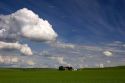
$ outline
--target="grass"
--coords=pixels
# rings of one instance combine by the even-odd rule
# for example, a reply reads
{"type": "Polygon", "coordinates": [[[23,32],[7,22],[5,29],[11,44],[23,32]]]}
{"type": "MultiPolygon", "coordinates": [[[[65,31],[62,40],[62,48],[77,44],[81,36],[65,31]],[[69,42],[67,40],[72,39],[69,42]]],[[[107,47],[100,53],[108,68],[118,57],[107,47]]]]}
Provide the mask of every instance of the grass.
{"type": "Polygon", "coordinates": [[[6,68],[8,69],[2,68],[0,70],[0,83],[125,83],[125,67],[119,67],[117,68],[112,68],[96,69],[84,69],[77,71],[59,71],[55,69],[17,69],[19,68],[14,69],[6,68]]]}

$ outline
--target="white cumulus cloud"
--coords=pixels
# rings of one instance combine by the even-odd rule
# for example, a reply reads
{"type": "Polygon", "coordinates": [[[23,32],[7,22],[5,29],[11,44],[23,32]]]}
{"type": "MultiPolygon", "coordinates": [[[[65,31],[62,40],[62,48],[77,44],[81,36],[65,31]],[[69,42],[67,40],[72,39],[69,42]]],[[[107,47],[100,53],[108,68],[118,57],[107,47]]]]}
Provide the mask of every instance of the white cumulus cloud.
{"type": "Polygon", "coordinates": [[[32,55],[33,54],[32,51],[28,46],[29,45],[23,44],[25,45],[18,43],[8,43],[0,41],[0,49],[3,50],[10,49],[15,50],[19,50],[22,54],[27,55],[32,55]]]}
{"type": "Polygon", "coordinates": [[[56,39],[57,35],[57,34],[53,29],[51,24],[46,20],[44,20],[41,18],[36,14],[32,11],[27,9],[28,8],[24,8],[22,9],[21,9],[16,12],[9,15],[0,15],[0,40],[9,41],[19,40],[20,37],[24,37],[32,40],[39,41],[52,41],[56,39]]]}
{"type": "Polygon", "coordinates": [[[103,54],[107,56],[113,56],[112,53],[113,52],[108,51],[104,51],[103,54]]]}
{"type": "Polygon", "coordinates": [[[29,47],[25,44],[14,43],[20,40],[22,36],[23,37],[24,37],[31,40],[38,41],[42,41],[40,42],[46,41],[44,42],[48,41],[52,41],[56,40],[57,34],[53,29],[51,24],[46,20],[44,20],[41,18],[36,14],[32,11],[27,9],[28,8],[25,8],[21,9],[17,11],[16,12],[9,15],[0,15],[0,49],[14,49],[19,50],[22,54],[27,55],[31,55],[33,54],[30,47],[29,47]]]}

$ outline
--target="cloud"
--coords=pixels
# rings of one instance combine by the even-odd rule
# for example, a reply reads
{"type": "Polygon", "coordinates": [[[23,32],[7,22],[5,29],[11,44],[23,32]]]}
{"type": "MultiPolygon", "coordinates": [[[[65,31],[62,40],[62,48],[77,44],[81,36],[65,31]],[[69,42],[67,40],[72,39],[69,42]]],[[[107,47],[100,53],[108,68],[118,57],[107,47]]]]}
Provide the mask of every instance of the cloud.
{"type": "Polygon", "coordinates": [[[57,61],[58,62],[60,63],[58,64],[64,65],[68,65],[68,63],[64,61],[64,57],[58,57],[60,56],[56,57],[49,57],[49,58],[57,61]]]}
{"type": "Polygon", "coordinates": [[[31,66],[36,64],[35,63],[35,62],[31,60],[28,60],[26,63],[31,66]]]}
{"type": "Polygon", "coordinates": [[[19,58],[15,57],[14,57],[10,60],[14,63],[17,63],[19,60],[19,58]]]}
{"type": "Polygon", "coordinates": [[[22,54],[27,55],[31,55],[33,54],[30,47],[29,48],[26,44],[22,44],[16,43],[17,41],[21,40],[22,37],[35,41],[45,42],[48,41],[55,41],[57,36],[57,34],[53,29],[51,24],[46,20],[44,20],[41,18],[36,14],[32,11],[27,9],[28,8],[25,8],[21,9],[17,11],[16,12],[9,15],[0,15],[0,49],[14,49],[19,50],[22,54]]]}
{"type": "Polygon", "coordinates": [[[1,57],[3,56],[0,56],[0,63],[3,63],[4,61],[5,60],[1,57]]]}
{"type": "Polygon", "coordinates": [[[104,51],[103,54],[107,56],[113,56],[112,53],[113,52],[108,51],[104,51]]]}
{"type": "Polygon", "coordinates": [[[20,37],[24,37],[30,39],[30,40],[39,41],[52,41],[56,40],[57,34],[53,29],[51,24],[48,24],[50,23],[46,20],[44,20],[41,18],[36,14],[32,11],[27,9],[28,8],[25,8],[21,9],[16,12],[9,15],[0,15],[0,40],[7,41],[11,40],[11,38],[14,42],[14,40],[16,41],[20,39],[20,37]]]}
{"type": "Polygon", "coordinates": [[[19,62],[19,58],[14,56],[0,56],[0,65],[1,63],[4,64],[9,64],[18,63],[19,62]]]}
{"type": "Polygon", "coordinates": [[[31,49],[29,48],[27,44],[21,44],[17,42],[18,43],[8,43],[0,41],[0,50],[6,50],[10,49],[11,50],[19,50],[22,54],[27,55],[32,55],[33,54],[31,49]]]}
{"type": "Polygon", "coordinates": [[[105,61],[108,63],[111,63],[111,61],[109,60],[105,61]]]}
{"type": "Polygon", "coordinates": [[[65,48],[74,49],[75,47],[75,45],[70,43],[65,43],[58,41],[56,42],[50,42],[50,45],[57,48],[62,48],[67,49],[65,48]]]}
{"type": "Polygon", "coordinates": [[[54,64],[63,65],[71,64],[74,67],[87,67],[85,66],[84,66],[85,64],[89,66],[88,67],[106,67],[116,65],[118,65],[113,63],[114,62],[120,63],[120,64],[124,62],[120,61],[120,60],[124,58],[124,54],[125,54],[124,50],[125,48],[121,48],[121,44],[119,42],[116,47],[116,44],[114,48],[114,46],[110,46],[106,43],[103,45],[94,45],[76,44],[71,43],[74,47],[70,49],[68,48],[64,48],[60,47],[60,44],[64,44],[68,45],[69,43],[58,42],[54,42],[57,44],[54,44],[52,43],[53,46],[46,49],[44,50],[46,51],[42,52],[43,56],[41,57],[50,58],[51,60],[46,59],[48,60],[48,63],[47,65],[49,65],[48,67],[50,67],[50,65],[49,64],[53,65],[54,67],[54,64]],[[51,62],[49,63],[49,60],[51,62]],[[98,65],[95,65],[96,64],[98,65]]]}

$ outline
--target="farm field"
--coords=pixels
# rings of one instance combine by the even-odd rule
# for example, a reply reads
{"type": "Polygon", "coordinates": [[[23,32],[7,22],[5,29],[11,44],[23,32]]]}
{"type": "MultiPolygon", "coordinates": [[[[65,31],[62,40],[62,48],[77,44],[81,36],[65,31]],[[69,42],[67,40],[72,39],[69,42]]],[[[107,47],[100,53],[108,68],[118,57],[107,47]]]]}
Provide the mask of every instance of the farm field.
{"type": "Polygon", "coordinates": [[[112,68],[96,69],[84,69],[77,71],[59,71],[55,69],[20,69],[16,68],[14,69],[6,68],[8,69],[2,68],[0,70],[0,83],[125,83],[125,69],[124,67],[121,67],[117,68],[112,68]]]}

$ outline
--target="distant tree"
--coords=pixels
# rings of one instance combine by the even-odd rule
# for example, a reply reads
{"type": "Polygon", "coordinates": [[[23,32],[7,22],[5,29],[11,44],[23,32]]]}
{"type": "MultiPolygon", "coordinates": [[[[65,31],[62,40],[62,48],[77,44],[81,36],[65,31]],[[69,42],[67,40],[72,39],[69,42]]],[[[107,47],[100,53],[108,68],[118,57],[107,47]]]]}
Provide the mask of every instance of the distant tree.
{"type": "Polygon", "coordinates": [[[59,66],[59,70],[64,70],[66,69],[62,66],[59,66]]]}

